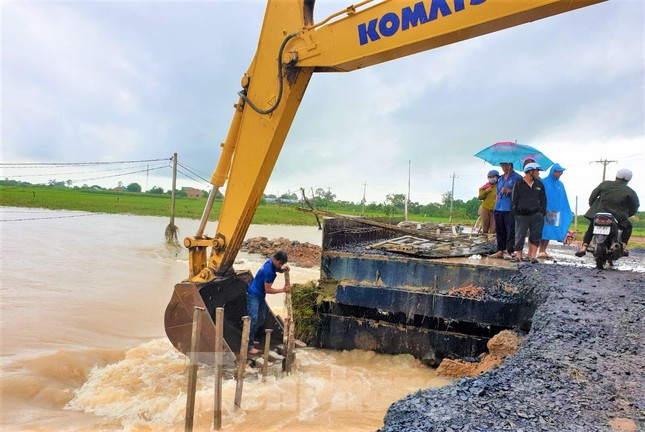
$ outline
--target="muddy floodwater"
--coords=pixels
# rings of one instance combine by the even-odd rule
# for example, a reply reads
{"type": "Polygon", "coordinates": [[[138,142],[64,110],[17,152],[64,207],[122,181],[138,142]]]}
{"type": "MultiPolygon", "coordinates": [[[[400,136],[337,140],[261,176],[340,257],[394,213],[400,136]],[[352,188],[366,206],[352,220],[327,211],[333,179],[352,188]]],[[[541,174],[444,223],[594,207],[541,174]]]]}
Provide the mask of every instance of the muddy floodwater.
{"type": "MultiPolygon", "coordinates": [[[[0,427],[3,431],[98,430],[161,431],[182,429],[185,412],[188,361],[164,338],[163,315],[175,284],[187,276],[187,254],[165,246],[163,234],[169,219],[164,218],[11,208],[0,208],[1,373],[0,427]]],[[[362,351],[342,352],[307,349],[298,354],[297,371],[289,377],[270,377],[264,384],[250,377],[245,383],[242,410],[233,410],[234,381],[225,381],[223,388],[223,430],[238,431],[271,430],[373,430],[380,427],[388,406],[398,399],[421,388],[445,385],[451,381],[437,377],[433,369],[422,367],[409,355],[389,356],[362,351]]],[[[213,414],[213,371],[202,367],[198,381],[195,430],[211,430],[213,414]]],[[[247,236],[283,237],[320,244],[321,232],[314,227],[273,226],[251,226],[247,236]]],[[[264,259],[260,256],[240,253],[236,267],[257,271],[264,259]]],[[[319,278],[319,268],[304,269],[292,267],[292,284],[319,278]]],[[[180,239],[197,231],[197,221],[178,220],[180,239]]],[[[269,304],[279,309],[284,299],[279,295],[269,296],[269,304]]],[[[206,230],[215,232],[211,224],[206,230]]]]}

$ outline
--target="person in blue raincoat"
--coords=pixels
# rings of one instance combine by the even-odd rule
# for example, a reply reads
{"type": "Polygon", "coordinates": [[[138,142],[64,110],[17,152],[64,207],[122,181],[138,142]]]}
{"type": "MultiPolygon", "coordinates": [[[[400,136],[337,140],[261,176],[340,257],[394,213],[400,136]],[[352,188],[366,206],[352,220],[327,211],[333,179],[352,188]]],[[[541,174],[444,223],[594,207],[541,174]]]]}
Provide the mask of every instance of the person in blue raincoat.
{"type": "Polygon", "coordinates": [[[571,211],[565,188],[560,178],[565,170],[562,166],[556,163],[551,168],[547,177],[542,180],[545,188],[547,199],[547,206],[542,234],[542,239],[539,245],[539,258],[552,259],[547,252],[547,248],[550,240],[562,242],[565,238],[570,225],[573,219],[573,215],[571,211]]]}

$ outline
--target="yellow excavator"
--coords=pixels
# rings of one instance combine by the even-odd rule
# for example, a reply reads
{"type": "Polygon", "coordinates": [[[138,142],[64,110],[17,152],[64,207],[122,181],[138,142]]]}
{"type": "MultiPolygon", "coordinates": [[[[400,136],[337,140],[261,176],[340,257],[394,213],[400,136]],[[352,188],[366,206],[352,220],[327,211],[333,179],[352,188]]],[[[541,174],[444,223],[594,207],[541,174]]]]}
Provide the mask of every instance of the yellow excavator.
{"type": "MultiPolygon", "coordinates": [[[[256,54],[241,81],[241,87],[230,127],[211,181],[213,186],[196,234],[183,240],[189,255],[189,274],[187,280],[177,284],[165,313],[165,327],[168,338],[177,349],[185,353],[190,350],[193,310],[195,306],[206,308],[211,318],[202,320],[200,353],[213,353],[215,337],[214,312],[217,307],[225,307],[224,338],[228,349],[238,353],[241,338],[242,316],[246,314],[246,290],[252,278],[251,272],[235,272],[233,264],[261,198],[313,72],[348,72],[595,4],[605,0],[365,0],[340,11],[317,23],[313,22],[314,0],[268,0],[256,54]],[[206,235],[205,230],[217,191],[226,184],[227,188],[214,237],[206,235]]],[[[276,345],[282,341],[282,325],[272,313],[268,313],[266,327],[274,330],[272,339],[276,345]]]]}

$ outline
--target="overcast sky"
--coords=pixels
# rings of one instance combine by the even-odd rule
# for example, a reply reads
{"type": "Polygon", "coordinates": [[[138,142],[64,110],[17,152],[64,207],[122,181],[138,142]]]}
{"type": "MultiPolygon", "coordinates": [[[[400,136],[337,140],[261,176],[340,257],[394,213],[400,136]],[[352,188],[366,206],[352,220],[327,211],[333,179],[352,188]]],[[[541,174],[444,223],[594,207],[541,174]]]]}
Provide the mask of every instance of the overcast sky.
{"type": "MultiPolygon", "coordinates": [[[[568,169],[563,177],[573,209],[578,195],[580,212],[586,210],[588,195],[601,179],[602,165],[589,162],[606,158],[620,161],[608,165],[608,178],[623,166],[636,172],[631,186],[645,198],[645,90],[644,31],[645,9],[641,0],[611,1],[351,73],[321,74],[313,76],[265,193],[280,193],[305,188],[329,188],[341,199],[360,202],[365,186],[367,202],[383,202],[387,193],[406,193],[410,160],[411,200],[424,203],[441,201],[441,194],[451,189],[451,174],[455,173],[455,198],[471,199],[492,167],[472,155],[497,141],[516,141],[536,147],[568,169]]],[[[2,90],[2,162],[71,162],[167,159],[177,152],[181,163],[209,179],[231,119],[241,78],[254,55],[264,10],[264,1],[3,1],[1,6],[2,90]]],[[[171,169],[165,168],[148,173],[80,182],[114,187],[118,181],[170,188],[171,169]]],[[[20,178],[32,182],[99,177],[99,173],[76,174],[21,170],[21,175],[39,172],[42,176],[20,178]]],[[[352,3],[317,0],[316,22],[352,3]]],[[[209,187],[181,176],[179,186],[209,187]]],[[[4,168],[1,177],[16,175],[17,170],[4,168]]]]}

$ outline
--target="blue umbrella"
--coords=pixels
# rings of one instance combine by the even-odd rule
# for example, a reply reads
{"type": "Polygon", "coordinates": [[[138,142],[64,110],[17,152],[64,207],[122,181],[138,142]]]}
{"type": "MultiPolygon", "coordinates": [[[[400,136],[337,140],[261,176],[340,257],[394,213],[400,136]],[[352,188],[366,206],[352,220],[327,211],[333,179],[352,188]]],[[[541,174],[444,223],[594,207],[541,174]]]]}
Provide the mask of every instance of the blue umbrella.
{"type": "Polygon", "coordinates": [[[497,142],[474,155],[493,165],[498,166],[502,163],[512,163],[515,169],[521,170],[526,159],[533,159],[544,170],[550,167],[553,163],[550,159],[541,152],[533,147],[515,142],[497,142]]]}

